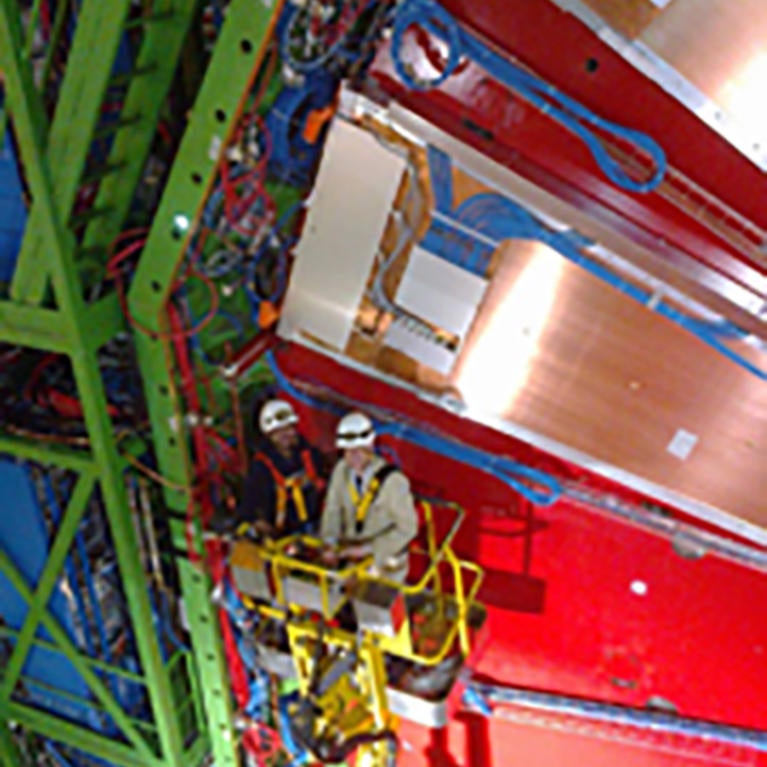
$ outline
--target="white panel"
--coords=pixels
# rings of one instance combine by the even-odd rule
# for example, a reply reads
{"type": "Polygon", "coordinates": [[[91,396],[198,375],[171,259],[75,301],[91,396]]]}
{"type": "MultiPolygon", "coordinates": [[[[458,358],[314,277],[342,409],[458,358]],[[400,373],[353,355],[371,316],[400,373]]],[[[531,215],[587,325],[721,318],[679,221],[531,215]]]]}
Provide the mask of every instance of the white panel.
{"type": "Polygon", "coordinates": [[[467,332],[474,318],[487,286],[487,281],[419,247],[414,247],[411,252],[407,267],[400,283],[395,302],[410,313],[463,338],[467,332]]]}
{"type": "Polygon", "coordinates": [[[348,340],[385,226],[405,168],[403,160],[387,150],[368,133],[344,121],[336,120],[330,130],[301,239],[295,250],[295,261],[278,331],[289,338],[298,332],[306,331],[316,338],[338,349],[344,348],[348,340]]]}
{"type": "Polygon", "coordinates": [[[402,323],[394,322],[386,332],[384,343],[388,347],[399,351],[411,358],[441,373],[446,374],[452,370],[456,360],[456,354],[448,349],[432,341],[420,334],[410,329],[402,323]]]}

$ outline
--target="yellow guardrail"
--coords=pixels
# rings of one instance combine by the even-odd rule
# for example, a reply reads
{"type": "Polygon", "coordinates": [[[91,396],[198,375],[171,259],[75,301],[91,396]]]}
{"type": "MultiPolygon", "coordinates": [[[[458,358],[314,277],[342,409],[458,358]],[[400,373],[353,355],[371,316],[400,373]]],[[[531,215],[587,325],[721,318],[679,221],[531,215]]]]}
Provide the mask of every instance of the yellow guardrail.
{"type": "MultiPolygon", "coordinates": [[[[436,650],[428,653],[418,651],[412,646],[413,627],[410,614],[405,613],[405,628],[394,637],[379,636],[379,645],[384,652],[427,666],[436,665],[446,658],[457,639],[464,655],[470,651],[469,617],[484,575],[483,570],[476,564],[459,559],[452,548],[452,543],[466,513],[458,504],[440,502],[440,506],[453,512],[454,516],[446,533],[439,540],[434,505],[430,499],[419,498],[425,524],[426,548],[416,547],[411,551],[428,557],[428,566],[416,583],[404,584],[380,576],[372,577],[368,571],[372,561],[372,557],[351,564],[341,569],[334,569],[319,561],[309,561],[297,557],[296,552],[316,551],[319,559],[319,552],[327,546],[320,538],[305,536],[293,536],[260,547],[264,561],[271,565],[275,591],[275,603],[285,608],[302,606],[291,604],[285,592],[287,578],[300,578],[318,589],[323,616],[332,618],[331,602],[332,588],[342,589],[344,584],[352,580],[382,583],[394,589],[406,597],[413,597],[425,593],[435,594],[435,603],[444,611],[452,607],[449,626],[436,650]],[[442,567],[449,567],[452,572],[452,587],[449,593],[444,593],[442,567]]],[[[348,599],[348,595],[336,592],[336,608],[348,599]]]]}

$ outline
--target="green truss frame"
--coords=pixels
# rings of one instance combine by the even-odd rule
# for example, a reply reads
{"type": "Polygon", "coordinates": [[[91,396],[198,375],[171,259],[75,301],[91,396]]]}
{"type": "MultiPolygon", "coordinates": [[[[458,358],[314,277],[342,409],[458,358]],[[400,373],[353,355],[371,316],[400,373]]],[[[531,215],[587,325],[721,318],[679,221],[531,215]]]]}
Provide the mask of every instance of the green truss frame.
{"type": "MultiPolygon", "coordinates": [[[[7,725],[8,721],[92,755],[126,767],[195,766],[211,751],[219,767],[239,764],[228,683],[216,613],[207,576],[183,558],[176,559],[192,637],[193,656],[181,651],[165,662],[160,654],[124,482],[125,464],[110,421],[96,352],[126,327],[119,302],[114,293],[88,305],[79,273],[86,258],[104,259],[110,242],[121,230],[153,139],[162,104],[178,63],[186,33],[198,7],[198,0],[157,0],[152,17],[146,19],[135,77],[131,80],[98,191],[93,215],[79,248],[70,229],[72,207],[84,171],[119,40],[126,27],[129,0],[84,0],[52,124],[48,123],[29,59],[31,32],[25,36],[15,0],[0,0],[0,63],[6,94],[6,109],[14,127],[34,204],[8,299],[0,301],[0,340],[70,356],[91,445],[87,450],[37,442],[0,432],[0,453],[74,471],[78,478],[38,583],[28,583],[8,555],[0,550],[0,568],[30,607],[21,631],[0,630],[15,643],[11,660],[0,676],[0,762],[16,767],[20,759],[7,725]],[[101,490],[139,651],[142,673],[136,675],[80,653],[46,606],[94,488],[101,490]],[[34,646],[60,651],[89,685],[97,706],[112,717],[122,736],[112,739],[14,700],[12,693],[23,676],[24,662],[34,646]],[[103,679],[110,674],[144,684],[151,702],[153,725],[125,715],[103,679]],[[193,693],[186,703],[174,699],[173,678],[180,665],[189,674],[193,693]],[[191,707],[200,732],[191,744],[181,726],[191,707]],[[44,626],[51,640],[38,637],[38,626],[44,626]]],[[[135,335],[152,425],[154,445],[162,473],[186,490],[165,490],[175,547],[186,547],[183,518],[194,486],[183,416],[175,390],[172,358],[162,338],[167,300],[186,248],[185,235],[173,227],[178,213],[196,221],[213,182],[220,152],[235,124],[282,7],[283,0],[232,0],[128,296],[132,316],[159,336],[135,335]]],[[[28,27],[33,27],[41,4],[36,0],[28,27]]],[[[53,34],[62,29],[63,16],[56,15],[53,34]]],[[[43,68],[50,71],[50,55],[43,68]]]]}
{"type": "MultiPolygon", "coordinates": [[[[20,760],[7,724],[13,721],[34,732],[115,764],[142,767],[187,767],[199,764],[210,748],[193,657],[182,651],[165,661],[158,641],[125,484],[125,445],[118,446],[110,418],[96,352],[126,327],[116,294],[108,295],[92,305],[85,301],[78,268],[83,256],[70,229],[71,209],[78,186],[84,182],[84,170],[121,33],[125,30],[129,0],[86,0],[82,5],[53,123],[49,126],[29,58],[30,34],[24,35],[18,2],[0,0],[0,70],[6,95],[4,119],[12,120],[34,206],[8,300],[0,300],[0,341],[69,355],[91,446],[83,450],[16,437],[0,430],[0,453],[75,471],[77,480],[38,583],[29,583],[6,552],[0,551],[0,569],[30,607],[21,631],[1,630],[14,644],[9,665],[0,671],[0,762],[15,766],[20,760]],[[46,607],[81,519],[96,487],[100,488],[143,671],[137,675],[85,655],[78,650],[46,607]],[[20,702],[13,697],[32,647],[56,649],[82,675],[94,698],[88,702],[110,716],[121,734],[110,738],[20,702]],[[122,676],[146,687],[153,721],[132,720],[122,709],[103,679],[122,676]],[[188,677],[194,694],[181,701],[173,682],[181,672],[188,677]],[[190,743],[184,727],[192,713],[197,737],[190,743]],[[38,627],[45,627],[52,641],[39,639],[38,627]]],[[[86,229],[86,241],[105,254],[109,240],[121,230],[140,176],[189,26],[198,9],[198,0],[159,0],[143,31],[138,68],[128,87],[122,111],[128,118],[118,124],[96,203],[109,211],[86,229]]],[[[41,5],[36,1],[30,14],[34,20],[41,5]]],[[[218,686],[225,690],[223,672],[218,686]]]]}
{"type": "MultiPolygon", "coordinates": [[[[167,305],[176,275],[186,253],[188,236],[193,232],[214,180],[221,153],[238,119],[253,80],[265,55],[284,0],[232,0],[155,218],[141,256],[129,294],[129,310],[139,325],[156,335],[136,334],[136,346],[153,432],[155,451],[162,474],[185,491],[165,488],[166,505],[176,514],[170,528],[177,547],[187,547],[184,517],[189,507],[193,478],[183,410],[176,390],[173,357],[167,338],[167,305]],[[176,221],[180,215],[191,223],[187,231],[179,231],[176,221]]],[[[228,767],[239,762],[218,620],[209,596],[212,585],[208,577],[188,561],[180,560],[178,564],[185,602],[194,608],[186,610],[200,675],[213,755],[219,767],[228,767]]]]}

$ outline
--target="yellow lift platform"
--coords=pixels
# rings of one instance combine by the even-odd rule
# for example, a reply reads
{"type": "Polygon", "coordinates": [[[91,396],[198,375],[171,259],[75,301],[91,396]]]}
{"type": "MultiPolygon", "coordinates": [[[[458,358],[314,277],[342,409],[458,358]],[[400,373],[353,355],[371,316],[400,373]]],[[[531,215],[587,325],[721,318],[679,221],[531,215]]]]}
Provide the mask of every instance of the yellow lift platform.
{"type": "Polygon", "coordinates": [[[484,573],[476,564],[459,559],[451,546],[465,514],[457,504],[418,500],[423,513],[422,535],[411,548],[411,573],[417,572],[418,582],[403,584],[369,574],[371,559],[329,566],[322,562],[323,541],[308,537],[289,537],[275,542],[239,539],[233,543],[230,562],[233,579],[247,604],[258,616],[255,640],[262,668],[280,678],[297,680],[301,699],[291,715],[295,739],[323,763],[342,762],[355,751],[357,767],[383,767],[394,763],[398,717],[435,729],[447,725],[451,707],[460,692],[460,672],[476,644],[487,613],[476,599],[484,573]]]}

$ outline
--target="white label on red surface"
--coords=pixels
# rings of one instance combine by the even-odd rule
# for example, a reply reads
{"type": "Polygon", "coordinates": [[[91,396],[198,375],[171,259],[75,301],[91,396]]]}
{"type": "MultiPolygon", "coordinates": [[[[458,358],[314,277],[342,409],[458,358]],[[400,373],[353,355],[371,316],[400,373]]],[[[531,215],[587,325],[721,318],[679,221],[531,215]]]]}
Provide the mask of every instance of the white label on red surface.
{"type": "Polygon", "coordinates": [[[698,441],[698,436],[683,429],[679,429],[674,436],[667,447],[667,451],[680,460],[687,460],[698,441]]]}

